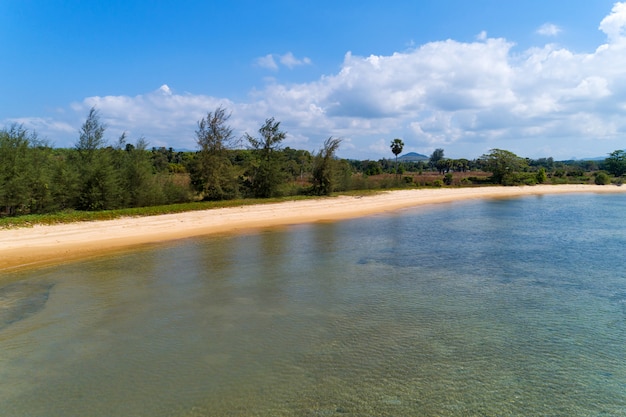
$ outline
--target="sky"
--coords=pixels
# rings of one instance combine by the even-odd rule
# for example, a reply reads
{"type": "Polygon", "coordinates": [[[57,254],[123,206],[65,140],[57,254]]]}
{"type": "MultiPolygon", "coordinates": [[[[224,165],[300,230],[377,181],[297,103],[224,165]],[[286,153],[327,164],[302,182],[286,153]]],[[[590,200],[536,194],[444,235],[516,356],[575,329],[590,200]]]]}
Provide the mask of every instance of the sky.
{"type": "Polygon", "coordinates": [[[404,151],[428,155],[442,147],[446,157],[474,159],[498,147],[528,158],[552,157],[557,160],[605,157],[614,150],[626,148],[626,2],[595,0],[387,0],[319,0],[312,2],[281,0],[229,0],[0,0],[0,129],[17,123],[57,147],[73,147],[78,140],[79,130],[91,108],[95,106],[107,128],[105,136],[113,144],[124,131],[130,143],[144,137],[150,146],[194,150],[197,122],[220,106],[232,115],[228,121],[238,138],[248,133],[255,137],[266,119],[273,117],[288,135],[282,145],[317,152],[329,136],[343,139],[337,155],[344,158],[363,159],[394,158],[389,145],[395,137],[404,140],[404,151]]]}

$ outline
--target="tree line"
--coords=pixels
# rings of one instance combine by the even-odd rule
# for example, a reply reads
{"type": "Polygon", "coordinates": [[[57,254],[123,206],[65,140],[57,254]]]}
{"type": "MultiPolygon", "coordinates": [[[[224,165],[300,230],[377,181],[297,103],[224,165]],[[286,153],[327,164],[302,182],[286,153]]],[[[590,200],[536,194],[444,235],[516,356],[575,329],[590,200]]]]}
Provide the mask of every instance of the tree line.
{"type": "Polygon", "coordinates": [[[124,132],[113,145],[105,139],[106,125],[102,122],[98,111],[93,107],[80,129],[74,148],[66,149],[54,148],[35,134],[18,125],[0,130],[0,215],[10,215],[53,212],[65,210],[99,210],[160,205],[199,200],[218,200],[251,197],[269,197],[303,193],[326,195],[341,189],[340,174],[350,169],[334,156],[342,140],[330,137],[317,154],[280,146],[287,134],[273,118],[267,119],[255,136],[246,134],[244,139],[248,144],[246,149],[241,149],[241,139],[235,139],[227,123],[230,116],[221,106],[200,120],[195,132],[198,152],[176,152],[172,149],[158,148],[148,149],[148,143],[143,137],[130,144],[124,132]]]}
{"type": "Polygon", "coordinates": [[[454,174],[481,171],[492,173],[490,177],[483,179],[467,175],[461,184],[492,183],[506,185],[556,182],[585,177],[586,173],[593,172],[597,183],[616,182],[626,173],[626,150],[613,151],[604,161],[555,161],[551,158],[532,159],[522,158],[506,150],[495,149],[475,160],[445,158],[443,149],[436,149],[427,160],[410,162],[397,160],[405,145],[401,139],[392,140],[390,149],[395,158],[363,161],[339,159],[336,155],[342,140],[330,136],[316,153],[281,146],[287,134],[273,117],[266,119],[255,135],[246,134],[237,139],[228,123],[230,116],[226,109],[219,107],[198,121],[195,136],[197,147],[196,152],[181,152],[163,148],[150,148],[144,137],[130,143],[124,132],[113,144],[104,139],[107,127],[102,121],[98,111],[92,107],[80,129],[74,147],[68,149],[54,148],[35,134],[18,125],[0,130],[0,216],[71,210],[102,210],[160,205],[201,200],[222,200],[253,197],[260,198],[301,194],[328,195],[338,191],[367,188],[415,186],[415,178],[426,172],[437,173],[441,178],[429,183],[434,186],[453,185],[454,174]]]}

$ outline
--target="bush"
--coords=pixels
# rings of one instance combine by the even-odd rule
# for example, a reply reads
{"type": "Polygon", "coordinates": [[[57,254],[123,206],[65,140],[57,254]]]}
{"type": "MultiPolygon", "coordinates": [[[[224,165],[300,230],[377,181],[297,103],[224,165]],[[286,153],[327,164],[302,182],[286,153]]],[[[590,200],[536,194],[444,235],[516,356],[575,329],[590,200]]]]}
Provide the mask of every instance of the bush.
{"type": "Polygon", "coordinates": [[[542,167],[537,171],[536,176],[536,182],[540,184],[546,183],[547,177],[545,169],[545,168],[542,167]]]}
{"type": "Polygon", "coordinates": [[[438,180],[433,181],[433,186],[436,187],[440,188],[443,187],[444,183],[441,179],[436,179],[438,180]]]}
{"type": "Polygon", "coordinates": [[[444,180],[443,180],[446,185],[452,185],[453,181],[453,174],[451,173],[447,173],[444,178],[444,180]]]}
{"type": "Polygon", "coordinates": [[[610,184],[610,178],[608,174],[604,172],[600,172],[596,174],[595,179],[594,181],[596,185],[605,185],[610,184]]]}

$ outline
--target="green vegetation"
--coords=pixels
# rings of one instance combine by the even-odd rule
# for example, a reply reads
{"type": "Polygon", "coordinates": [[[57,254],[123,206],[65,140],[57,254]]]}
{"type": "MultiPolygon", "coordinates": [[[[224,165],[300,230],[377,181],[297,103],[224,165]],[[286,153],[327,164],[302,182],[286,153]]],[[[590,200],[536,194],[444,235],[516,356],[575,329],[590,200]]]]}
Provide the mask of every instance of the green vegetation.
{"type": "Polygon", "coordinates": [[[481,158],[484,170],[492,173],[492,181],[497,184],[508,185],[513,185],[522,182],[521,180],[520,173],[524,172],[527,167],[527,162],[525,159],[521,158],[509,151],[498,149],[492,149],[489,154],[484,154],[481,158]]]}
{"type": "Polygon", "coordinates": [[[594,182],[597,185],[606,185],[611,183],[610,178],[608,174],[604,172],[600,172],[596,174],[594,182]]]}
{"type": "Polygon", "coordinates": [[[621,185],[626,174],[626,150],[615,150],[603,161],[555,161],[551,158],[530,159],[520,157],[509,151],[495,149],[475,160],[445,158],[443,149],[437,148],[428,159],[414,161],[398,159],[405,142],[397,138],[391,141],[391,151],[396,158],[364,161],[339,159],[336,155],[342,139],[329,137],[317,154],[281,146],[287,135],[275,118],[268,118],[258,131],[257,138],[247,134],[237,139],[228,123],[230,114],[220,106],[199,120],[195,134],[198,151],[182,152],[164,148],[149,148],[147,140],[140,136],[133,145],[123,133],[112,145],[105,138],[107,126],[102,122],[98,111],[92,107],[81,127],[74,147],[69,149],[54,148],[21,126],[15,125],[0,130],[0,227],[23,224],[78,221],[165,213],[255,203],[283,198],[302,198],[348,192],[405,188],[479,186],[492,184],[515,185],[578,183],[621,185]]]}
{"type": "Polygon", "coordinates": [[[611,174],[617,177],[623,176],[626,172],[626,150],[616,150],[610,154],[610,155],[605,161],[606,170],[611,174]]]}
{"type": "Polygon", "coordinates": [[[191,178],[191,183],[202,199],[207,200],[218,200],[231,199],[239,197],[238,171],[228,157],[227,151],[234,148],[236,144],[233,138],[233,131],[226,123],[230,117],[222,107],[218,107],[213,113],[209,112],[206,118],[202,118],[198,123],[198,128],[196,132],[196,140],[200,150],[194,161],[188,165],[191,178]]]}
{"type": "Polygon", "coordinates": [[[249,187],[255,197],[266,198],[277,195],[278,187],[283,181],[284,176],[280,163],[280,156],[277,154],[280,149],[280,144],[286,137],[286,132],[280,130],[280,122],[274,120],[274,117],[266,120],[265,124],[259,129],[260,138],[255,138],[246,133],[246,138],[253,150],[254,160],[248,173],[248,181],[249,187]]]}
{"type": "Polygon", "coordinates": [[[336,159],[335,154],[342,140],[336,138],[330,137],[324,143],[323,147],[316,156],[314,162],[312,174],[312,192],[316,195],[331,195],[337,188],[338,181],[337,177],[339,169],[338,162],[336,159]]]}

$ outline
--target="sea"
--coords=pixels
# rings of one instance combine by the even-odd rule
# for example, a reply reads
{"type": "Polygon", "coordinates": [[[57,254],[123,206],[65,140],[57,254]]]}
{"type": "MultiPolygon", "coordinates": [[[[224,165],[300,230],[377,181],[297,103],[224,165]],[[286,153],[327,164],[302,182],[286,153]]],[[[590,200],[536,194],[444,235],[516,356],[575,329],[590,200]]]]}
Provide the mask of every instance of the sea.
{"type": "Polygon", "coordinates": [[[0,275],[0,417],[140,416],[163,417],[250,416],[626,416],[626,195],[586,193],[475,200],[424,206],[355,219],[275,228],[238,234],[178,240],[76,262],[0,275]]]}

